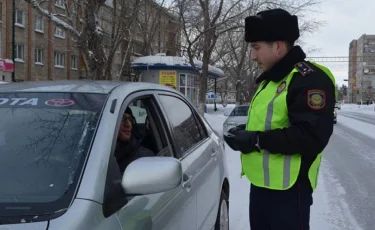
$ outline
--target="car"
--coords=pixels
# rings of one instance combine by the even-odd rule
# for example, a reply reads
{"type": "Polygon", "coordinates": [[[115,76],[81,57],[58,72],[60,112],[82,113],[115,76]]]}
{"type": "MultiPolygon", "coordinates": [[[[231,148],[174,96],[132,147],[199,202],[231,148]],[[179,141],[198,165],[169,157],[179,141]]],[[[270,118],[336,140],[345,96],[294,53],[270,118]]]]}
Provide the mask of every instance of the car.
{"type": "Polygon", "coordinates": [[[334,114],[333,123],[336,124],[337,124],[337,109],[340,109],[338,102],[336,102],[335,105],[333,113],[334,114]]]}
{"type": "Polygon", "coordinates": [[[337,113],[336,108],[333,113],[334,113],[333,123],[336,124],[337,124],[337,113]]]}
{"type": "Polygon", "coordinates": [[[0,229],[39,230],[168,230],[229,229],[229,207],[230,185],[223,140],[182,94],[169,87],[151,83],[72,80],[68,81],[24,82],[0,86],[0,144],[2,164],[0,171],[1,192],[0,197],[0,229]],[[135,120],[133,126],[139,126],[139,133],[145,141],[141,143],[156,155],[138,158],[129,164],[122,176],[114,152],[116,146],[120,124],[128,107],[132,110],[135,120]]]}
{"type": "Polygon", "coordinates": [[[3,84],[7,84],[9,82],[1,81],[0,80],[0,85],[3,84]]]}
{"type": "Polygon", "coordinates": [[[225,116],[228,116],[228,118],[224,121],[223,126],[223,133],[225,133],[227,132],[232,128],[239,125],[244,125],[246,124],[248,119],[248,115],[249,105],[238,105],[229,113],[224,113],[225,116]]]}

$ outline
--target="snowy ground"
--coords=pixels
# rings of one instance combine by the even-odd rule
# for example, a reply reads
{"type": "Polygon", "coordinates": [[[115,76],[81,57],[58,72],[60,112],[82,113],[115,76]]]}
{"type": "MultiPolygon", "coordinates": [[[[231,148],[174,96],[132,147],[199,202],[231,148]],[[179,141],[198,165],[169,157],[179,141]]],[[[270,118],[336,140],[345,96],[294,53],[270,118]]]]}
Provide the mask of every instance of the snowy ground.
{"type": "MultiPolygon", "coordinates": [[[[375,184],[373,175],[375,175],[375,116],[374,105],[367,106],[349,105],[343,105],[341,110],[338,111],[338,122],[335,126],[334,132],[327,147],[324,152],[317,190],[314,193],[314,203],[312,207],[310,226],[312,230],[371,230],[375,228],[375,218],[373,217],[375,200],[375,184]]],[[[248,209],[249,187],[249,183],[246,178],[240,178],[240,164],[239,153],[233,151],[226,145],[227,160],[229,168],[231,188],[230,200],[231,204],[230,217],[230,230],[249,230],[248,209]]],[[[218,133],[222,134],[222,125],[226,117],[223,115],[225,111],[233,109],[233,105],[229,105],[224,109],[221,104],[217,106],[218,111],[213,111],[213,105],[209,105],[205,116],[207,120],[218,133]]]]}

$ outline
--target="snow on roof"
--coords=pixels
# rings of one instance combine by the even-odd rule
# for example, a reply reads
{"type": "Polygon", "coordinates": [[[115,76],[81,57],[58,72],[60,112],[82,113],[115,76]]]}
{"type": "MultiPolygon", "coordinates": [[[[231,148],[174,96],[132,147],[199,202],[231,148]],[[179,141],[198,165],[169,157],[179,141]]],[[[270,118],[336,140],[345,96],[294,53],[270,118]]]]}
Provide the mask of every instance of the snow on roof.
{"type": "MultiPolygon", "coordinates": [[[[173,56],[167,56],[163,53],[159,54],[155,54],[154,56],[146,56],[140,57],[136,59],[132,62],[132,67],[135,69],[146,69],[152,67],[154,68],[152,69],[161,69],[167,67],[179,69],[186,69],[193,70],[187,58],[183,57],[173,56]]],[[[221,69],[211,65],[209,65],[209,69],[208,70],[210,75],[214,77],[220,78],[225,76],[224,72],[221,69]]],[[[194,63],[198,70],[201,70],[203,62],[195,59],[194,63]]]]}

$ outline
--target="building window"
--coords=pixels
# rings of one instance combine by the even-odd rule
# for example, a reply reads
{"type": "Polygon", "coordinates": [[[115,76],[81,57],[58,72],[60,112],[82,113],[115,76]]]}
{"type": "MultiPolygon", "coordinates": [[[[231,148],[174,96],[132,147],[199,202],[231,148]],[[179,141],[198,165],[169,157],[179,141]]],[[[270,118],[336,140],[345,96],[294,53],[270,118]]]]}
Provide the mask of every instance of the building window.
{"type": "Polygon", "coordinates": [[[71,57],[71,69],[76,70],[78,69],[78,61],[77,56],[73,55],[71,57]]]}
{"type": "Polygon", "coordinates": [[[65,0],[55,0],[55,6],[57,6],[57,7],[65,9],[65,0]]]}
{"type": "Polygon", "coordinates": [[[24,62],[24,46],[22,45],[16,45],[15,48],[15,61],[20,62],[24,62]]]}
{"type": "Polygon", "coordinates": [[[108,21],[112,21],[112,14],[113,16],[112,7],[111,9],[104,7],[101,8],[101,13],[104,20],[108,21]]]}
{"type": "Polygon", "coordinates": [[[54,34],[56,38],[57,37],[65,39],[65,30],[64,30],[61,28],[57,26],[55,26],[55,30],[54,34]]]}
{"type": "Polygon", "coordinates": [[[116,76],[119,77],[120,77],[121,72],[122,68],[121,69],[122,65],[116,65],[116,76]]]}
{"type": "Polygon", "coordinates": [[[199,104],[198,103],[198,79],[196,75],[184,74],[180,74],[179,79],[180,80],[179,87],[179,91],[183,94],[184,94],[187,99],[195,105],[199,104]]]}
{"type": "Polygon", "coordinates": [[[54,58],[54,63],[55,67],[62,68],[66,67],[65,66],[65,55],[64,53],[56,52],[55,51],[54,58]]]}
{"type": "Polygon", "coordinates": [[[25,23],[25,16],[24,12],[20,10],[16,10],[15,12],[15,16],[16,22],[15,20],[15,25],[20,27],[24,27],[25,23]]]}
{"type": "Polygon", "coordinates": [[[109,33],[104,32],[103,34],[102,43],[104,46],[110,46],[111,42],[111,38],[109,34],[109,33]]]}
{"type": "Polygon", "coordinates": [[[43,65],[43,50],[41,49],[35,49],[35,64],[42,65],[43,65]]]}
{"type": "Polygon", "coordinates": [[[42,32],[42,33],[44,32],[44,28],[43,17],[41,16],[36,16],[36,26],[35,31],[42,32]]]}

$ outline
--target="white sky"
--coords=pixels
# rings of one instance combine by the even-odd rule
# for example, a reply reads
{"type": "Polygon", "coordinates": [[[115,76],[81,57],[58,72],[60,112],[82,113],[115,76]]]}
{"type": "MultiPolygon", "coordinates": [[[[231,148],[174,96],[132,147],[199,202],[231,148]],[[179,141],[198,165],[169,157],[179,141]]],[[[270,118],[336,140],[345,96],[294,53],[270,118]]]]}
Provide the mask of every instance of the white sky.
{"type": "MultiPolygon", "coordinates": [[[[321,27],[318,31],[308,37],[303,38],[303,41],[307,44],[301,48],[315,47],[321,49],[317,52],[310,53],[306,54],[311,57],[324,57],[345,56],[349,56],[349,44],[352,40],[357,39],[364,34],[375,34],[375,0],[323,0],[323,2],[320,6],[317,13],[312,13],[308,17],[313,17],[320,21],[325,21],[325,25],[321,27]]],[[[331,70],[335,76],[337,84],[340,86],[348,83],[342,80],[348,78],[348,62],[321,62],[320,64],[324,65],[331,69],[331,70]]]]}

